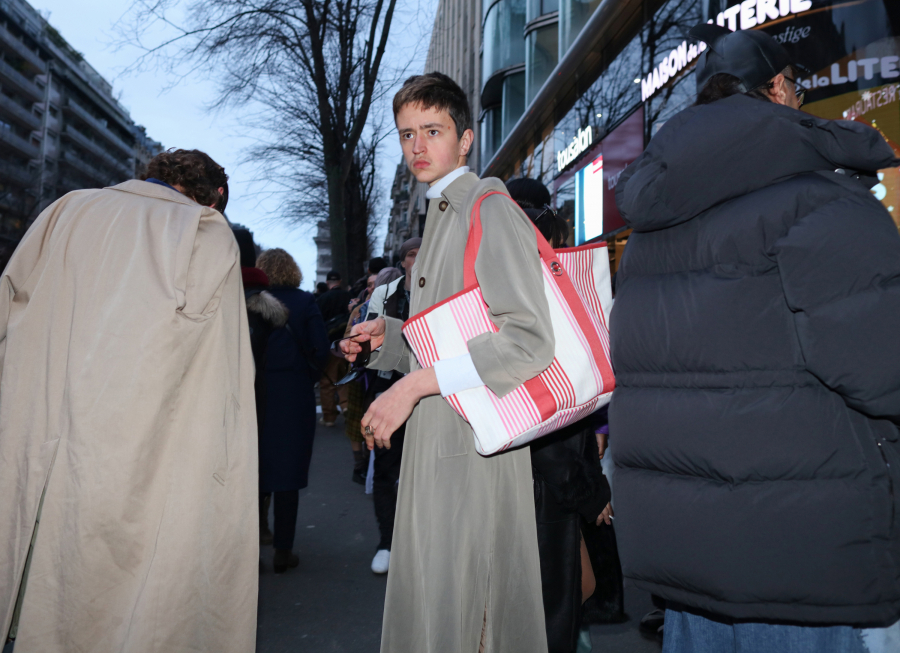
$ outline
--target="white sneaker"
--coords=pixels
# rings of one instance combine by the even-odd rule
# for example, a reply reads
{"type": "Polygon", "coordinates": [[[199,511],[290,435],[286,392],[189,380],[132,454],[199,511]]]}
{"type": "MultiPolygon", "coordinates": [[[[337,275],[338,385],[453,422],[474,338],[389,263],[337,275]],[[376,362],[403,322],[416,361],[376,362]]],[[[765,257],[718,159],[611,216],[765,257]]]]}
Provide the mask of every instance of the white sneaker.
{"type": "Polygon", "coordinates": [[[371,568],[374,573],[379,574],[387,573],[389,568],[390,550],[382,549],[383,550],[378,550],[372,561],[371,568]]]}

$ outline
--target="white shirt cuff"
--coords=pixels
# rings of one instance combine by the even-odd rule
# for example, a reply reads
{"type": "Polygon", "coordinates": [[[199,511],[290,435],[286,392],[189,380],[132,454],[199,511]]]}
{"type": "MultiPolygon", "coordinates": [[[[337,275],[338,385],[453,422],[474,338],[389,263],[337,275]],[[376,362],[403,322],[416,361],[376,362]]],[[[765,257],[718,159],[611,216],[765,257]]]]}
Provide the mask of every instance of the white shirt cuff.
{"type": "Polygon", "coordinates": [[[446,397],[472,388],[481,387],[484,383],[475,367],[470,354],[466,354],[457,357],[438,361],[433,365],[442,397],[446,397]]]}

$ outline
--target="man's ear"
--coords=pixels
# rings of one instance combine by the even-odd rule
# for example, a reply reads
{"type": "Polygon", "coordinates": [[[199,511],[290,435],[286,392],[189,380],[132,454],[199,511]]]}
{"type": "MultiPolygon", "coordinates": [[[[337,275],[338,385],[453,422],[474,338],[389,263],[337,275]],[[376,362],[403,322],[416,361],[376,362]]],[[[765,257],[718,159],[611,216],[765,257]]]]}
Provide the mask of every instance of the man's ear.
{"type": "Polygon", "coordinates": [[[783,74],[779,73],[771,81],[774,86],[766,91],[770,99],[775,103],[785,106],[787,106],[787,97],[788,90],[786,86],[786,80],[783,74]]]}
{"type": "Polygon", "coordinates": [[[466,129],[459,140],[459,152],[460,156],[467,156],[470,150],[474,140],[474,133],[472,129],[466,129]]]}

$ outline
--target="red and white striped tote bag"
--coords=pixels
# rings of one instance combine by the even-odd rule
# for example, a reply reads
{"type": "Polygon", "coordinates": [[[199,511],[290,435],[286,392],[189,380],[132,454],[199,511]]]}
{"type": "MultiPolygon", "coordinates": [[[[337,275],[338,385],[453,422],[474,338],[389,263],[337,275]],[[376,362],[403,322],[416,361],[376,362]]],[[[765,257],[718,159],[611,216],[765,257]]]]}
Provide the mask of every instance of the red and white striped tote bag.
{"type": "MultiPolygon", "coordinates": [[[[615,384],[610,358],[607,319],[612,302],[608,253],[605,242],[555,251],[535,228],[538,249],[541,259],[545,294],[549,304],[556,345],[554,359],[547,370],[500,399],[486,386],[469,389],[447,397],[450,404],[474,429],[477,452],[485,456],[522,445],[585,417],[608,403],[615,384]]],[[[404,325],[403,332],[422,368],[432,367],[437,360],[454,358],[468,353],[468,341],[482,333],[499,331],[490,318],[474,269],[482,234],[480,211],[482,201],[493,194],[506,195],[495,191],[481,197],[474,205],[465,256],[464,290],[409,319],[404,325]]]]}

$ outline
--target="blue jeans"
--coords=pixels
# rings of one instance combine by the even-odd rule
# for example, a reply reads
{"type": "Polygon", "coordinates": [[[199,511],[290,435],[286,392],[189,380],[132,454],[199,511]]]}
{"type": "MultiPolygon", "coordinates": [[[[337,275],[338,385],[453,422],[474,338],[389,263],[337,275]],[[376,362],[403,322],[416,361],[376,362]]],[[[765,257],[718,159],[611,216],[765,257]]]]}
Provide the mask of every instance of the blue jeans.
{"type": "Polygon", "coordinates": [[[726,619],[720,621],[683,611],[667,609],[665,617],[663,653],[890,653],[898,650],[895,646],[900,640],[900,622],[888,628],[862,630],[847,626],[802,626],[760,623],[756,622],[732,622],[726,619]]]}

